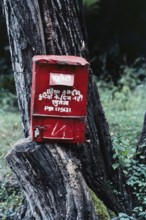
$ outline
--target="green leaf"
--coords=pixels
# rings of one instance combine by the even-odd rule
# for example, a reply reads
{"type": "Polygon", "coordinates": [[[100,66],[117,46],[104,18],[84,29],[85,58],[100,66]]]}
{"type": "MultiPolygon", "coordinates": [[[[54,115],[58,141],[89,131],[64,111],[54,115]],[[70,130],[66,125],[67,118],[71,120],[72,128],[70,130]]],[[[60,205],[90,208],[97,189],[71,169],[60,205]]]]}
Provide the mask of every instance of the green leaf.
{"type": "Polygon", "coordinates": [[[119,167],[119,163],[114,163],[112,166],[114,170],[118,168],[119,167]]]}

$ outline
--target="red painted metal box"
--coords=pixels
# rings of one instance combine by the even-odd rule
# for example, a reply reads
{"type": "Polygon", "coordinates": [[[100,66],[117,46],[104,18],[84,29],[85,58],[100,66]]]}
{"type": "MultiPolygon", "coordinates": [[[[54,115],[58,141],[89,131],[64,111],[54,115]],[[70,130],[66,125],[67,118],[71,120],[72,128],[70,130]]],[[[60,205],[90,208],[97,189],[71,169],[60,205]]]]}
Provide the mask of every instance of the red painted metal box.
{"type": "Polygon", "coordinates": [[[83,143],[85,136],[85,125],[86,109],[87,99],[88,77],[88,62],[84,59],[80,57],[70,56],[37,55],[33,57],[33,67],[32,86],[31,109],[31,134],[32,140],[39,142],[56,142],[79,143],[83,143]]]}

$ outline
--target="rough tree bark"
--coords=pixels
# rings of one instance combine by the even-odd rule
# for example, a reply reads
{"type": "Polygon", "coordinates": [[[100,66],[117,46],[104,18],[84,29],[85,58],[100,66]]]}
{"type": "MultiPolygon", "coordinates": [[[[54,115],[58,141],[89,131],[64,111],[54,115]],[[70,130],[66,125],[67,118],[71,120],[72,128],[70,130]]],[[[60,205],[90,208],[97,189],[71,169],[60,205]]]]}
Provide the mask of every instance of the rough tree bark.
{"type": "Polygon", "coordinates": [[[145,113],[143,125],[142,131],[140,137],[139,144],[138,142],[137,154],[138,152],[137,156],[137,159],[143,163],[146,164],[146,113],[145,113]],[[142,160],[140,156],[141,156],[141,155],[144,156],[142,160]]]}
{"type": "MultiPolygon", "coordinates": [[[[7,156],[7,160],[12,170],[17,177],[28,203],[29,211],[22,214],[18,219],[81,219],[97,219],[95,212],[94,207],[90,198],[89,187],[103,200],[107,207],[116,213],[121,212],[131,213],[132,207],[132,200],[130,192],[125,186],[124,181],[124,177],[121,170],[113,170],[112,147],[108,125],[103,111],[95,82],[90,68],[90,73],[88,99],[88,112],[87,119],[86,140],[84,144],[76,144],[72,145],[64,144],[38,144],[31,141],[27,138],[20,143],[16,144],[12,150],[7,156]]],[[[31,64],[32,56],[38,54],[57,54],[82,56],[88,59],[88,54],[86,42],[86,34],[84,26],[82,0],[76,0],[17,0],[13,1],[9,0],[3,0],[3,5],[5,10],[7,26],[10,44],[12,61],[20,112],[24,129],[25,138],[29,133],[29,114],[30,98],[31,76],[31,64]]]]}

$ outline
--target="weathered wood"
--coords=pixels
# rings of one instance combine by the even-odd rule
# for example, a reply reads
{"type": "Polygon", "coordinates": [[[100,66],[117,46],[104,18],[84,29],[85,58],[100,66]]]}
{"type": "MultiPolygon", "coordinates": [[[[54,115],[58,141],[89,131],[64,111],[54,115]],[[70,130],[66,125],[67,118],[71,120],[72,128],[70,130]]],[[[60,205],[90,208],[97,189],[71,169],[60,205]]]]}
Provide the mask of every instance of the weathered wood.
{"type": "MultiPolygon", "coordinates": [[[[112,157],[112,145],[110,136],[109,132],[109,128],[101,105],[100,100],[91,69],[90,70],[90,76],[88,98],[87,134],[86,135],[87,140],[85,144],[79,146],[75,152],[77,156],[81,162],[83,170],[84,177],[87,182],[92,190],[104,201],[107,206],[116,212],[128,212],[132,209],[132,205],[130,193],[125,189],[124,184],[122,180],[122,174],[120,170],[118,172],[113,170],[112,167],[113,160],[112,157]],[[121,200],[123,200],[123,204],[119,204],[119,200],[118,196],[113,195],[109,181],[116,191],[121,191],[121,200]]],[[[86,44],[86,33],[84,27],[83,19],[81,14],[82,8],[82,1],[49,1],[45,0],[41,2],[41,7],[44,30],[45,35],[52,37],[46,39],[46,47],[47,53],[61,54],[82,56],[88,59],[88,52],[86,44]],[[51,27],[48,29],[47,27],[51,27]]]]}
{"type": "Polygon", "coordinates": [[[137,151],[137,159],[143,163],[146,164],[146,114],[145,112],[143,126],[139,141],[137,151]],[[143,156],[143,158],[140,157],[143,156]]]}
{"type": "Polygon", "coordinates": [[[30,209],[34,218],[38,220],[50,220],[79,219],[96,220],[98,219],[92,202],[90,197],[90,193],[88,188],[80,171],[80,165],[76,166],[79,162],[73,154],[71,149],[64,146],[43,144],[40,145],[30,141],[27,139],[16,145],[13,149],[10,154],[7,155],[7,160],[10,166],[15,174],[19,180],[19,182],[23,188],[23,191],[29,203],[30,209]]]}
{"type": "Polygon", "coordinates": [[[30,119],[29,117],[30,107],[31,71],[31,64],[32,56],[36,54],[45,54],[46,52],[44,37],[40,12],[38,1],[34,1],[24,0],[21,1],[17,0],[13,1],[9,0],[3,0],[3,4],[5,11],[7,26],[8,33],[10,45],[10,50],[11,54],[12,64],[14,75],[19,108],[21,116],[25,136],[27,137],[29,133],[29,125],[30,119]]]}
{"type": "MultiPolygon", "coordinates": [[[[35,173],[31,173],[32,179],[26,177],[24,185],[23,179],[25,175],[26,166],[25,162],[29,160],[29,165],[32,170],[35,163],[35,159],[29,159],[33,157],[32,145],[34,148],[34,155],[38,155],[36,160],[42,165],[38,167],[43,171],[46,169],[45,164],[49,165],[46,180],[51,180],[48,178],[54,178],[54,183],[58,177],[57,171],[55,177],[54,160],[56,161],[56,167],[61,167],[61,172],[63,176],[61,181],[66,181],[66,176],[63,172],[67,169],[67,164],[63,167],[64,155],[66,161],[72,161],[72,169],[75,170],[80,182],[79,186],[83,194],[78,198],[81,204],[82,197],[88,202],[88,189],[82,178],[84,178],[89,187],[103,200],[108,207],[117,213],[122,212],[130,213],[132,209],[132,204],[131,195],[126,187],[125,189],[122,171],[117,171],[113,170],[112,165],[113,161],[112,156],[112,145],[108,125],[100,101],[97,88],[90,68],[87,123],[86,136],[86,140],[84,144],[68,145],[39,145],[32,143],[25,145],[26,149],[30,147],[26,152],[27,158],[23,160],[24,156],[24,151],[22,147],[15,148],[7,157],[10,165],[13,171],[17,176],[24,192],[30,193],[25,189],[25,184],[30,187],[29,190],[35,192],[33,187],[37,188],[37,177],[35,173]],[[45,158],[43,155],[43,150],[47,153],[45,158]],[[21,166],[14,162],[18,160],[21,166]],[[22,164],[19,160],[20,156],[22,159],[22,164]],[[113,189],[118,193],[113,194],[113,189]],[[16,153],[16,149],[19,149],[19,153],[16,153]],[[33,179],[34,185],[30,184],[33,179]],[[52,177],[52,170],[54,171],[52,177]],[[87,193],[83,192],[87,190],[87,193]],[[61,159],[56,159],[56,157],[61,159]]],[[[31,75],[31,59],[34,54],[44,54],[46,50],[48,54],[61,54],[82,56],[86,58],[88,57],[86,42],[82,13],[82,1],[72,0],[48,0],[32,1],[16,0],[18,1],[4,0],[4,6],[7,20],[7,24],[10,42],[12,59],[20,110],[26,136],[28,135],[29,125],[29,109],[30,97],[31,75]]],[[[33,208],[34,216],[45,215],[42,211],[37,212],[38,203],[38,199],[26,196],[27,199],[33,208]]],[[[45,184],[49,184],[49,182],[41,182],[42,188],[38,188],[38,195],[45,194],[45,184]]],[[[61,199],[53,192],[52,198],[57,197],[53,204],[58,210],[57,201],[61,199]]],[[[84,213],[86,206],[82,205],[78,213],[84,213]]],[[[51,210],[51,203],[45,203],[47,210],[51,210]]],[[[73,212],[72,215],[74,215],[74,210],[69,208],[73,205],[68,202],[68,209],[73,212]]],[[[56,191],[60,187],[67,183],[62,182],[60,186],[56,184],[56,191]]],[[[88,206],[91,211],[92,204],[89,201],[88,206]]],[[[70,188],[72,183],[68,178],[67,179],[70,188]]],[[[65,205],[67,205],[65,195],[63,199],[65,205]]],[[[42,177],[42,175],[39,181],[43,181],[42,177]]],[[[49,188],[53,187],[50,183],[49,188]]],[[[71,195],[74,197],[73,190],[71,195]]],[[[85,219],[83,216],[79,219],[85,219]]],[[[38,174],[41,171],[37,170],[38,174]]]]}

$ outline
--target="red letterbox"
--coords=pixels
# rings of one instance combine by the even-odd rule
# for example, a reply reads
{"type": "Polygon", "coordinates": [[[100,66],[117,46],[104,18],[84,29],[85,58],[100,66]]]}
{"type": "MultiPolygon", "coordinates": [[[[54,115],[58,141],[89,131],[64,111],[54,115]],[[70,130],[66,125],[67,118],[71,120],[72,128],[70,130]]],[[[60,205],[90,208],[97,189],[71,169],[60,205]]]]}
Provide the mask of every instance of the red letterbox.
{"type": "Polygon", "coordinates": [[[86,110],[87,98],[88,76],[88,62],[84,59],[80,57],[70,56],[37,55],[33,57],[33,66],[32,87],[31,110],[31,132],[32,140],[39,142],[43,142],[52,141],[57,142],[80,143],[84,143],[85,125],[86,110]]]}

